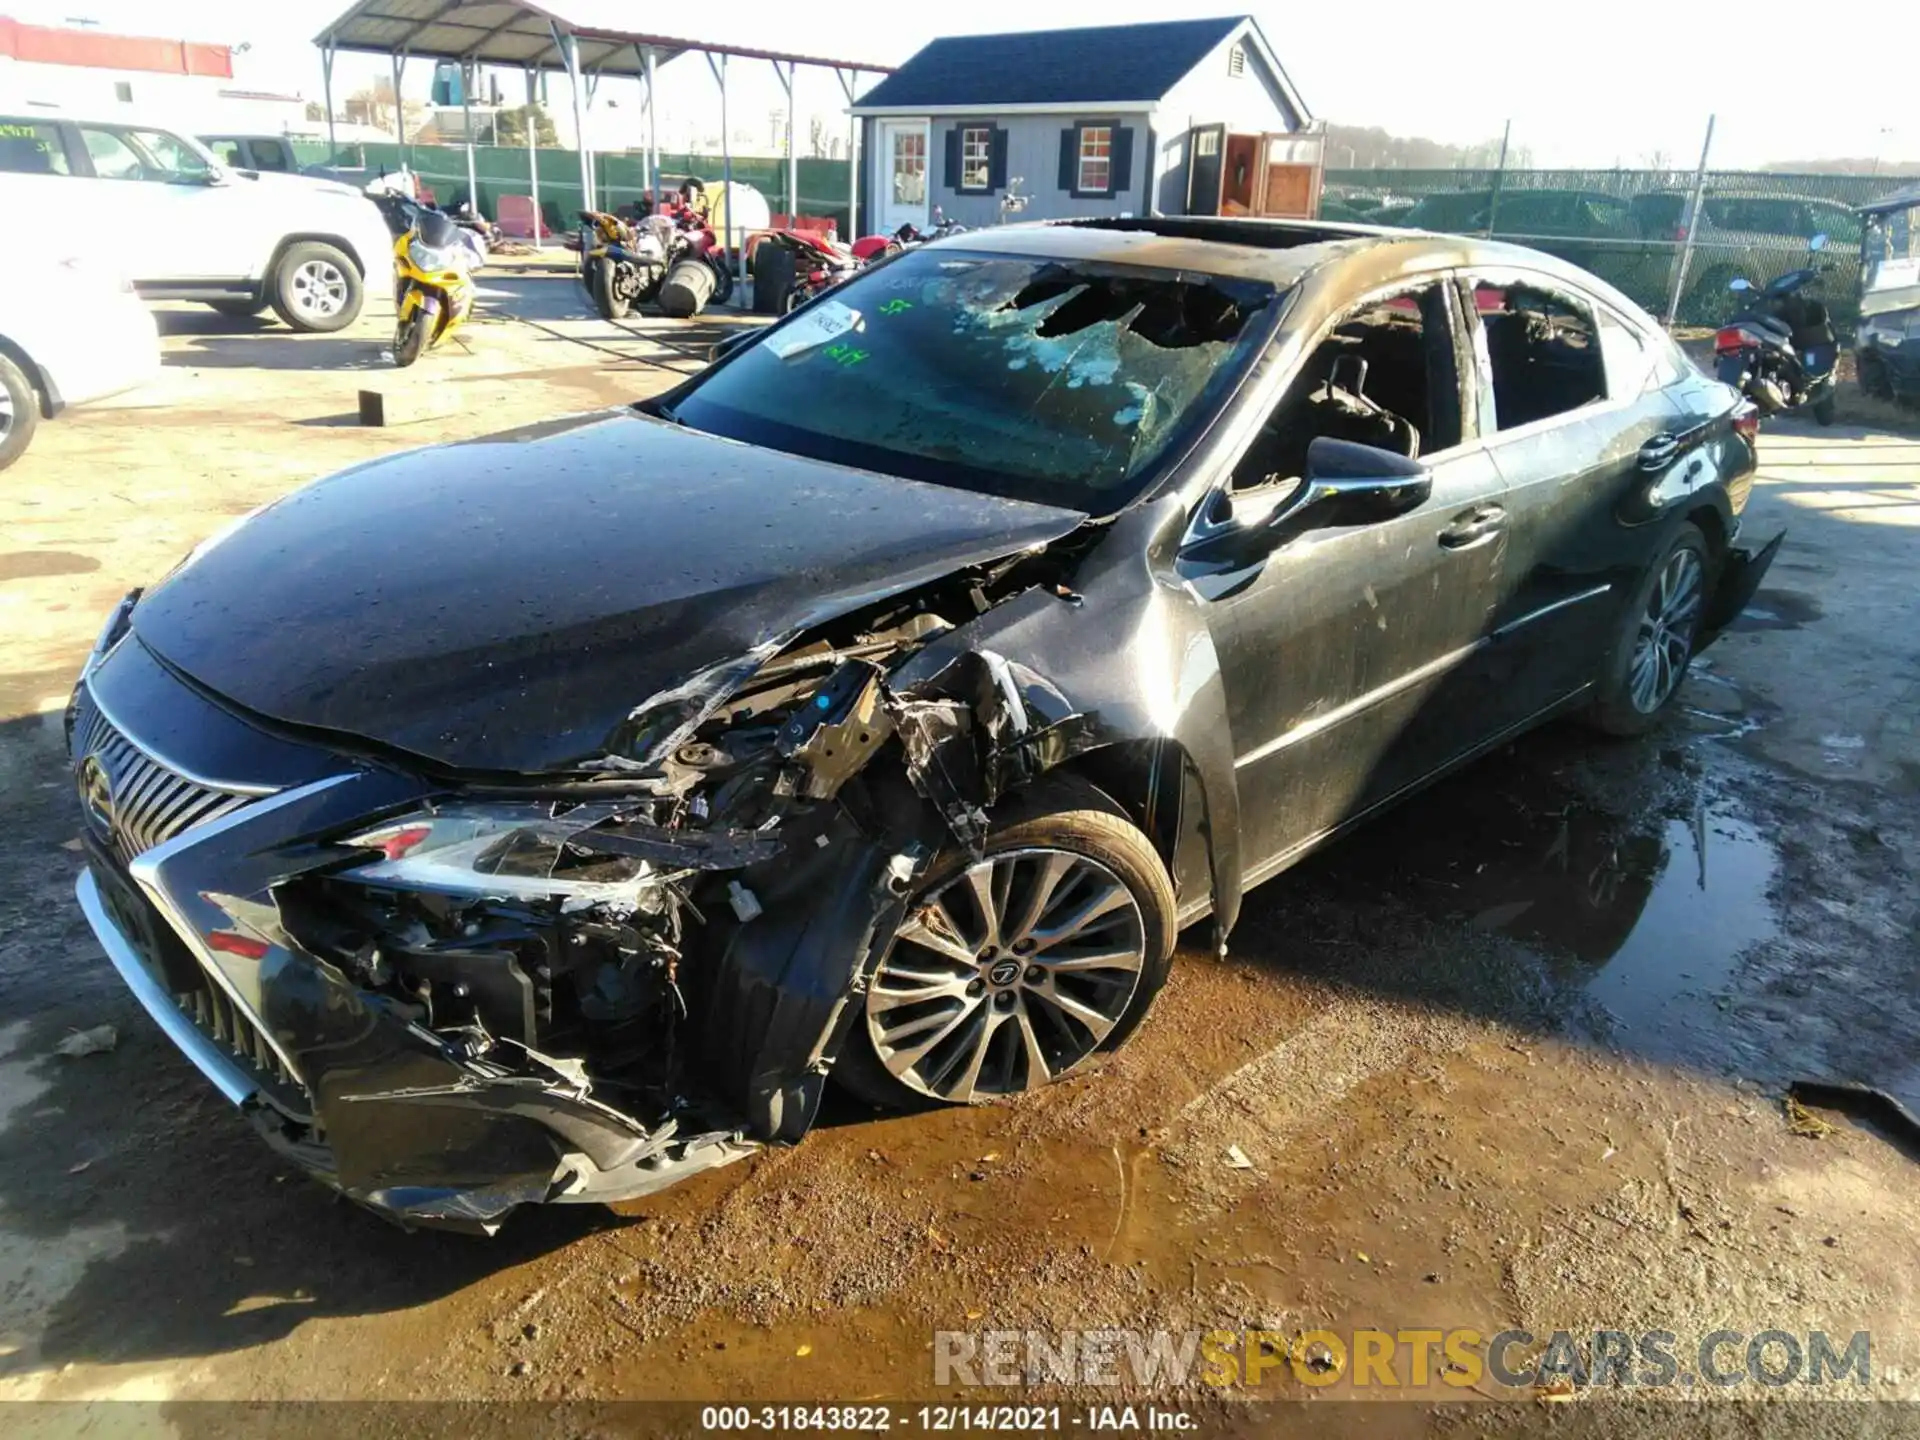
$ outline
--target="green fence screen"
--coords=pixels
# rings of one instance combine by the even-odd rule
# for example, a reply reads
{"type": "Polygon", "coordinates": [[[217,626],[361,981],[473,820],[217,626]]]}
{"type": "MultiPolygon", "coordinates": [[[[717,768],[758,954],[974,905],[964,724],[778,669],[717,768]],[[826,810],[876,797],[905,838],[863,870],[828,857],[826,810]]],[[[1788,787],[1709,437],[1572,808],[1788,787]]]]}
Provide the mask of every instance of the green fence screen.
{"type": "MultiPolygon", "coordinates": [[[[1326,171],[1321,212],[1323,218],[1492,236],[1547,251],[1600,275],[1656,315],[1664,315],[1681,262],[1693,172],[1634,170],[1363,170],[1326,171]]],[[[1757,284],[1811,261],[1809,242],[1816,234],[1828,237],[1818,262],[1832,267],[1824,276],[1825,296],[1837,323],[1849,326],[1857,316],[1862,226],[1854,208],[1913,182],[1895,175],[1826,175],[1709,171],[1693,248],[1681,281],[1678,322],[1710,325],[1732,313],[1739,299],[1727,286],[1736,276],[1757,284]]]]}
{"type": "MultiPolygon", "coordinates": [[[[578,152],[544,147],[538,153],[541,207],[548,226],[557,232],[571,227],[582,205],[578,152]]],[[[804,158],[798,161],[799,214],[834,218],[842,235],[848,235],[848,161],[804,158]]],[[[479,211],[492,219],[497,213],[497,197],[502,194],[530,194],[529,159],[526,147],[477,146],[474,152],[479,211]]],[[[407,145],[404,162],[431,186],[439,202],[451,204],[466,199],[468,173],[466,148],[458,146],[407,145]]],[[[294,148],[298,163],[367,170],[370,177],[402,167],[402,147],[391,142],[342,145],[336,154],[325,142],[295,141],[294,148]]],[[[602,207],[611,208],[637,199],[642,194],[646,163],[639,154],[594,155],[595,184],[602,207]]],[[[734,157],[732,178],[760,190],[774,214],[789,212],[785,159],[734,157]]],[[[692,174],[713,185],[723,176],[723,157],[662,153],[659,158],[663,182],[670,188],[692,174]]]]}

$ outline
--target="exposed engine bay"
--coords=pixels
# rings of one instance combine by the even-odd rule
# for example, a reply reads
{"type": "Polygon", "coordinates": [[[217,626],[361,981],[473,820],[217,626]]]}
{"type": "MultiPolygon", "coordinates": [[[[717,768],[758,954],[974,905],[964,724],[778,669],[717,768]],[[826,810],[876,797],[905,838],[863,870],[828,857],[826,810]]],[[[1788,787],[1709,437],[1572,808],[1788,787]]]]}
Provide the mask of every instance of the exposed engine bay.
{"type": "MultiPolygon", "coordinates": [[[[896,689],[896,667],[1000,602],[1036,590],[1061,607],[1080,603],[1059,577],[1086,542],[1077,535],[891,599],[683,683],[635,708],[612,750],[574,780],[438,795],[335,842],[353,855],[276,885],[277,923],[300,950],[325,962],[414,1032],[432,1035],[458,1065],[513,1086],[561,1081],[582,1101],[633,1123],[633,1143],[561,1166],[548,1193],[497,1192],[498,1212],[441,1193],[408,1207],[392,1190],[354,1184],[346,1156],[334,1183],[406,1223],[493,1225],[511,1204],[532,1198],[618,1198],[806,1131],[844,1027],[836,1023],[896,928],[915,880],[944,846],[980,847],[996,800],[1079,750],[1090,729],[1049,681],[993,652],[960,647],[925,680],[896,689]]],[[[314,1131],[276,1119],[282,1144],[328,1143],[324,1083],[314,1131]]],[[[420,1101],[418,1087],[355,1094],[356,1101],[420,1101]]]]}

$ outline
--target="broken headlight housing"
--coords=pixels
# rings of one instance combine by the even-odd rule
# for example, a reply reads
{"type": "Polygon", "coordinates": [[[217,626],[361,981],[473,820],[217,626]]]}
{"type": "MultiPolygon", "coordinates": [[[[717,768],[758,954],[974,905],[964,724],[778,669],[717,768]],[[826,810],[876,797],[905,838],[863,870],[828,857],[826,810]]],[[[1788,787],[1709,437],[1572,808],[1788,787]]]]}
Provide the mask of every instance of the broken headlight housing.
{"type": "MultiPolygon", "coordinates": [[[[605,905],[642,913],[657,913],[667,906],[666,871],[642,854],[608,850],[621,838],[616,828],[590,842],[586,837],[595,828],[622,817],[618,806],[582,804],[556,814],[553,805],[519,802],[475,802],[435,806],[385,822],[343,840],[348,847],[378,852],[381,857],[342,872],[339,878],[379,888],[526,901],[559,900],[563,911],[605,905]]],[[[645,847],[631,842],[624,849],[629,852],[645,847]]]]}

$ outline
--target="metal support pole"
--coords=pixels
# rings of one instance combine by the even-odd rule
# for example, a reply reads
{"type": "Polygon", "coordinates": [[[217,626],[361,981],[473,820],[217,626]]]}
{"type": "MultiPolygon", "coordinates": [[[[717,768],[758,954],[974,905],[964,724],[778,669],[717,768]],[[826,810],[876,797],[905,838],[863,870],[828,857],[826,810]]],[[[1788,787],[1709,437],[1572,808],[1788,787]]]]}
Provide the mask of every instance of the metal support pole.
{"type": "Polygon", "coordinates": [[[571,31],[562,31],[557,24],[550,22],[550,29],[568,75],[579,158],[582,207],[589,210],[597,208],[595,203],[591,159],[587,146],[577,42],[571,31]]]}
{"type": "Polygon", "coordinates": [[[333,65],[336,51],[331,35],[323,48],[323,90],[326,115],[329,152],[328,165],[338,165],[332,85],[333,65]]]}
{"type": "Polygon", "coordinates": [[[1505,123],[1494,180],[1491,190],[1488,217],[1487,235],[1491,237],[1496,233],[1497,211],[1504,183],[1504,175],[1508,153],[1511,129],[1511,118],[1505,123]]]}
{"type": "Polygon", "coordinates": [[[773,61],[776,75],[781,81],[786,94],[786,141],[787,157],[786,194],[789,228],[796,228],[799,214],[799,198],[797,174],[797,150],[795,136],[795,98],[796,62],[788,61],[783,72],[780,61],[773,61]]]}
{"type": "Polygon", "coordinates": [[[482,218],[478,199],[476,162],[470,103],[470,94],[477,67],[470,61],[462,63],[460,73],[463,122],[463,134],[465,141],[468,181],[468,203],[475,218],[482,218]]]}
{"type": "Polygon", "coordinates": [[[1701,153],[1685,218],[1685,232],[1664,319],[1665,326],[1671,330],[1675,323],[1698,229],[1709,156],[1715,125],[1715,116],[1709,115],[1701,153]]]}
{"type": "Polygon", "coordinates": [[[654,46],[646,46],[644,52],[644,61],[647,87],[648,167],[653,179],[653,197],[655,209],[659,206],[662,195],[659,170],[659,155],[657,137],[657,53],[654,46]]]}
{"type": "Polygon", "coordinates": [[[540,204],[537,150],[537,123],[540,113],[537,107],[536,70],[531,65],[526,68],[527,98],[526,124],[531,201],[534,214],[532,242],[537,250],[540,246],[543,217],[540,204]]]}
{"type": "MultiPolygon", "coordinates": [[[[860,118],[850,114],[849,148],[848,233],[845,238],[850,243],[858,235],[859,159],[860,118]]],[[[857,84],[858,69],[844,70],[836,68],[836,73],[847,99],[850,111],[854,101],[857,84]]]]}
{"type": "Polygon", "coordinates": [[[407,56],[397,50],[391,56],[392,83],[395,111],[396,138],[400,156],[400,162],[403,169],[409,169],[404,126],[404,110],[401,95],[401,88],[407,56]]]}
{"type": "MultiPolygon", "coordinates": [[[[735,268],[738,259],[734,252],[734,208],[732,204],[732,173],[728,106],[727,53],[706,52],[709,66],[719,85],[721,108],[724,212],[721,242],[729,270],[735,268]]],[[[744,272],[735,269],[733,299],[735,305],[742,303],[744,296],[744,272]]]]}
{"type": "MultiPolygon", "coordinates": [[[[647,57],[637,44],[634,48],[634,58],[639,61],[639,91],[641,95],[641,114],[653,116],[653,86],[647,85],[647,57]]],[[[645,196],[653,195],[653,156],[647,153],[647,145],[639,147],[639,192],[645,196]]]]}

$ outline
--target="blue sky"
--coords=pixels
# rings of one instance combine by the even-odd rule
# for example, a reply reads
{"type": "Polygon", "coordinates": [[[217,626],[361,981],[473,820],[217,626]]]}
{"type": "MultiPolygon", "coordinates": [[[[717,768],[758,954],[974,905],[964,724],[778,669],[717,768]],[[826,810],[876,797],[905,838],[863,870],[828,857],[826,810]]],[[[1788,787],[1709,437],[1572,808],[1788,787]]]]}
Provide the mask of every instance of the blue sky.
{"type": "MultiPolygon", "coordinates": [[[[1642,0],[1576,7],[1517,0],[1465,0],[1459,4],[1377,0],[1362,12],[1349,5],[1250,5],[1313,112],[1330,120],[1459,142],[1496,136],[1507,118],[1539,164],[1640,166],[1657,154],[1683,166],[1696,160],[1707,113],[1719,112],[1714,162],[1741,167],[1772,159],[1846,154],[1920,157],[1920,127],[1904,84],[1871,85],[1875,6],[1850,8],[1844,23],[1826,23],[1816,6],[1749,0],[1738,9],[1642,0]],[[1788,49],[1770,57],[1768,39],[1778,36],[1788,49]]],[[[1214,11],[1203,0],[1106,0],[1037,6],[1026,0],[972,0],[963,8],[909,4],[813,5],[745,3],[670,8],[637,0],[570,0],[632,17],[629,23],[678,36],[895,63],[942,30],[997,31],[1157,18],[1214,11]]],[[[341,0],[2,0],[0,7],[22,20],[59,25],[80,16],[109,29],[251,46],[235,67],[248,85],[320,95],[320,63],[311,39],[347,5],[341,0]]],[[[765,62],[735,61],[731,77],[733,126],[764,134],[784,99],[765,62]]],[[[662,110],[699,118],[717,134],[717,95],[704,61],[688,55],[662,72],[662,110]]],[[[844,134],[843,100],[831,75],[802,71],[797,106],[803,135],[810,113],[844,134]]],[[[336,72],[336,98],[387,72],[385,58],[343,56],[336,72]]],[[[640,144],[638,89],[608,84],[616,135],[628,116],[640,144]]],[[[431,66],[417,61],[409,72],[407,92],[424,95],[431,66]]],[[[1897,2],[1886,7],[1887,43],[1897,14],[1912,35],[1911,11],[1897,2]]],[[[501,84],[517,100],[521,83],[516,75],[501,84]]]]}

